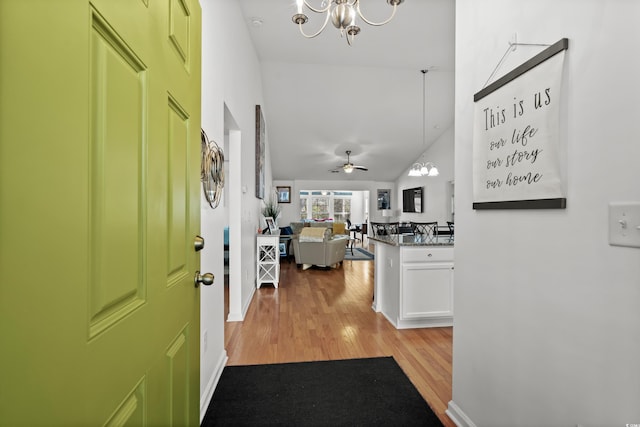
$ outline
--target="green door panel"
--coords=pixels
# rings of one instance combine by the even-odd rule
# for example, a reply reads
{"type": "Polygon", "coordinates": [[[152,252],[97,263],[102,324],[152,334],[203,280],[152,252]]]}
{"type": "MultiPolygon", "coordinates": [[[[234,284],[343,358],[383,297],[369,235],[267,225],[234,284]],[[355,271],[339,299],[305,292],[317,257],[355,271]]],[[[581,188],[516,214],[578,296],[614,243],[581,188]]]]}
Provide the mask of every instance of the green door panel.
{"type": "Polygon", "coordinates": [[[201,15],[198,0],[55,0],[0,0],[0,352],[0,426],[90,426],[199,425],[199,291],[192,283],[199,261],[192,242],[199,230],[200,66],[201,15]]]}

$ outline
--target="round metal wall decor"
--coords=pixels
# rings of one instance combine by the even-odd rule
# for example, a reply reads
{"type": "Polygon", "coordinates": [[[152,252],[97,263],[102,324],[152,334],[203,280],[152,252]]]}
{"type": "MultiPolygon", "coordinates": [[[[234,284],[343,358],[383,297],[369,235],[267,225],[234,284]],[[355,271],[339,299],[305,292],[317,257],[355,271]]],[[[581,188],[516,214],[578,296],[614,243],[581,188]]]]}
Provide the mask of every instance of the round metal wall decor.
{"type": "Polygon", "coordinates": [[[224,157],[223,150],[213,140],[209,140],[203,129],[201,129],[201,180],[205,197],[211,207],[215,208],[219,205],[224,185],[224,157]]]}

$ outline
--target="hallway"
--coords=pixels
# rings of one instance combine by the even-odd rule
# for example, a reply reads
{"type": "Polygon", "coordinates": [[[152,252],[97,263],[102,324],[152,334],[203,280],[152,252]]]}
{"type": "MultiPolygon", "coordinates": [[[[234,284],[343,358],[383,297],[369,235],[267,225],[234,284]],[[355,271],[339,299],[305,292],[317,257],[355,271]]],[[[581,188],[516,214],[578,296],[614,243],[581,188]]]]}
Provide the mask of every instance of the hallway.
{"type": "Polygon", "coordinates": [[[305,271],[297,268],[295,263],[283,261],[281,265],[281,280],[279,289],[267,286],[257,290],[244,322],[225,323],[225,345],[229,358],[228,365],[264,364],[303,361],[393,356],[445,426],[455,426],[444,412],[451,397],[452,345],[452,328],[435,328],[396,330],[381,313],[376,313],[371,309],[373,289],[374,262],[345,261],[341,268],[326,270],[312,268],[305,271]]]}

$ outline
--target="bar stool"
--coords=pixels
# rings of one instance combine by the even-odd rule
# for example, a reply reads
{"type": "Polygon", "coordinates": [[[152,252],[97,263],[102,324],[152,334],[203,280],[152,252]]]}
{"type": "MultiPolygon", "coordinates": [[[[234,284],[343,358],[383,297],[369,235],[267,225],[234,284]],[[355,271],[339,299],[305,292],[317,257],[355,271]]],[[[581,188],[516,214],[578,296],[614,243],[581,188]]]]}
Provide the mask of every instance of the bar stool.
{"type": "Polygon", "coordinates": [[[438,236],[438,222],[411,222],[411,227],[415,235],[421,235],[425,238],[432,239],[438,236]]]}

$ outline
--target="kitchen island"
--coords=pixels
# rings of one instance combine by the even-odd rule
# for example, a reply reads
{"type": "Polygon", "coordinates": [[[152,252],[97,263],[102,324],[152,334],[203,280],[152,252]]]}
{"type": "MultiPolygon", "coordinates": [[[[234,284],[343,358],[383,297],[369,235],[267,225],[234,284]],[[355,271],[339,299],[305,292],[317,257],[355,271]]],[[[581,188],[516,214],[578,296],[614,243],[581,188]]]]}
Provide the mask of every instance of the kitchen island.
{"type": "Polygon", "coordinates": [[[454,249],[452,236],[394,235],[370,236],[370,240],[375,244],[375,278],[373,310],[381,313],[398,329],[449,326],[453,326],[453,301],[454,249]]]}

